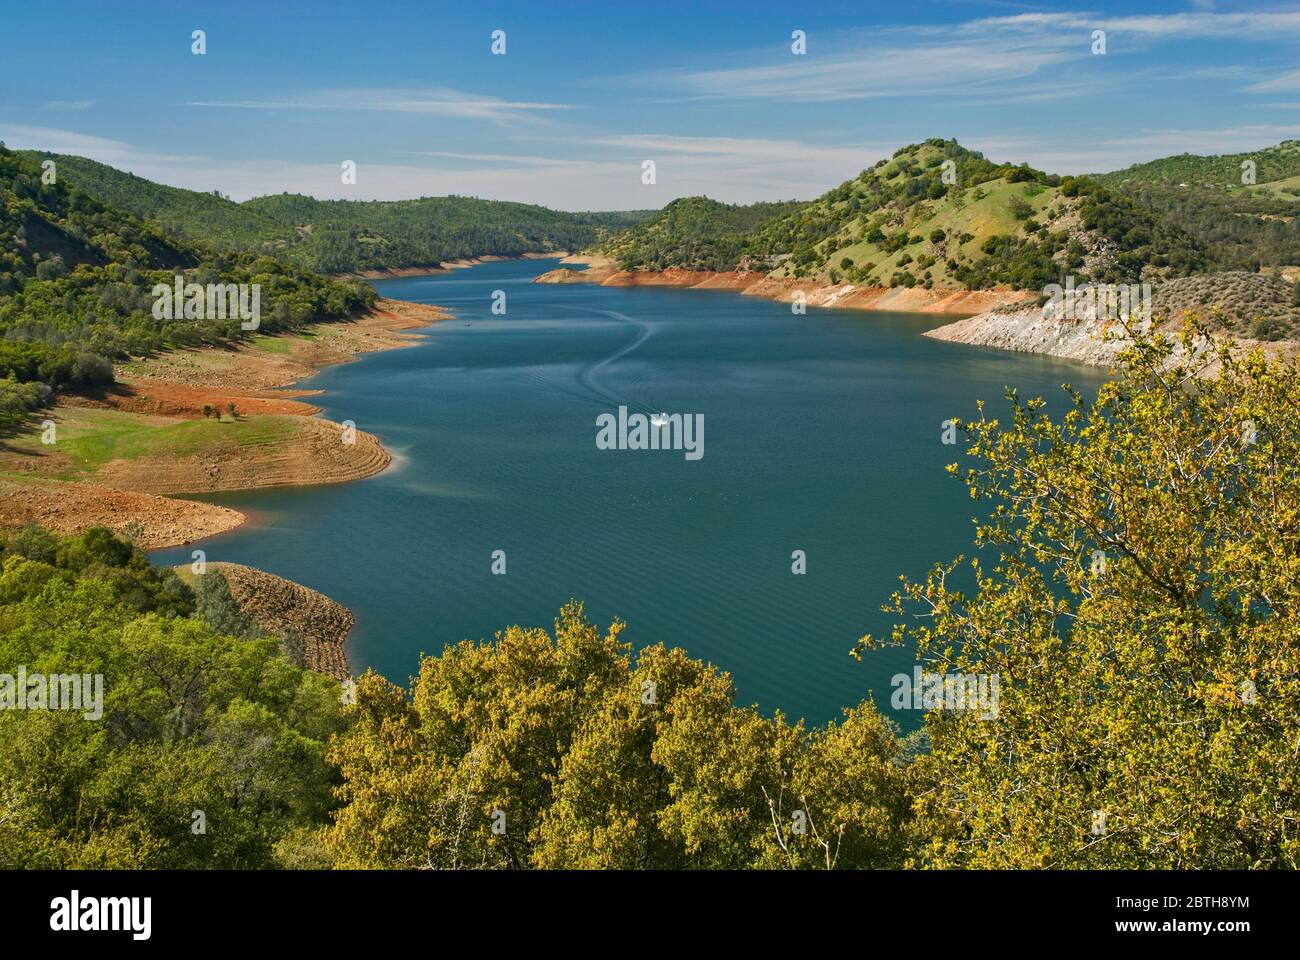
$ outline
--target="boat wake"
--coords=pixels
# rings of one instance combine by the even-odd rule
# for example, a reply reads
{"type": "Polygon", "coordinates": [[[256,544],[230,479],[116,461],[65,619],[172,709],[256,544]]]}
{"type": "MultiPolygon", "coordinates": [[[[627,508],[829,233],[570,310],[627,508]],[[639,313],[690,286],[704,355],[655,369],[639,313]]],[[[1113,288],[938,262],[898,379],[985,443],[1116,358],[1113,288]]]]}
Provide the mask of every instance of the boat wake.
{"type": "Polygon", "coordinates": [[[582,367],[575,376],[578,391],[546,374],[558,365],[545,358],[545,362],[527,368],[526,373],[533,380],[553,391],[606,408],[610,406],[626,406],[631,411],[637,411],[650,415],[658,413],[658,409],[636,389],[645,379],[636,380],[627,385],[633,389],[632,396],[608,385],[609,369],[639,348],[653,333],[653,325],[646,321],[638,320],[616,311],[575,306],[571,309],[596,314],[633,328],[633,336],[611,353],[582,367]]]}

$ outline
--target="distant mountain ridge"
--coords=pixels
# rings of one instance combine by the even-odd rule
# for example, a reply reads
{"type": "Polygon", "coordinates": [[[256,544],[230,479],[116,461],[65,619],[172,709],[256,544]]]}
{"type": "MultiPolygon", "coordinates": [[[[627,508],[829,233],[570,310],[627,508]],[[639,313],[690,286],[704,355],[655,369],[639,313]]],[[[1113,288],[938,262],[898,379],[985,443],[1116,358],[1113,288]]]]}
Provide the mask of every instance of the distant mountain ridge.
{"type": "Polygon", "coordinates": [[[83,157],[24,150],[25,155],[39,161],[54,160],[61,177],[83,191],[135,216],[157,221],[171,236],[222,250],[273,254],[306,267],[329,273],[353,273],[367,270],[438,266],[442,262],[488,255],[509,256],[579,249],[642,220],[654,211],[567,213],[529,204],[453,196],[394,201],[324,201],[298,194],[270,195],[239,203],[219,195],[164,185],[83,157]]]}
{"type": "Polygon", "coordinates": [[[1205,245],[1213,270],[1247,271],[1300,264],[1300,141],[1290,140],[1255,151],[1213,156],[1185,154],[1163,158],[1091,178],[1130,196],[1155,215],[1198,237],[1205,245]]]}
{"type": "Polygon", "coordinates": [[[1187,153],[1161,158],[1108,173],[1090,175],[1091,179],[1112,186],[1150,184],[1216,186],[1227,188],[1243,186],[1243,164],[1252,164],[1251,179],[1260,184],[1300,176],[1300,140],[1286,140],[1276,145],[1255,151],[1220,155],[1196,155],[1187,153]]]}

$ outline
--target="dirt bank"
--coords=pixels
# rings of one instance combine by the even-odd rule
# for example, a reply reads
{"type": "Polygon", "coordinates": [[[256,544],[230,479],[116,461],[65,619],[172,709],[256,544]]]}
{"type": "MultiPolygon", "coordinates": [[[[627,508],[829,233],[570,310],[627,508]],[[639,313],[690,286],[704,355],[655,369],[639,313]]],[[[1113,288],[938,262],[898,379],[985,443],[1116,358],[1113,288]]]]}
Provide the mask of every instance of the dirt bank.
{"type": "Polygon", "coordinates": [[[176,386],[223,391],[235,397],[279,400],[315,395],[318,391],[283,389],[311,375],[324,366],[353,361],[359,354],[414,345],[421,338],[410,331],[447,318],[449,314],[436,307],[380,298],[373,309],[355,320],[314,326],[299,335],[262,338],[230,348],[208,347],[181,349],[119,366],[116,371],[118,381],[147,396],[152,386],[159,383],[170,389],[176,386]]]}
{"type": "Polygon", "coordinates": [[[581,271],[566,267],[547,272],[534,279],[535,283],[598,283],[605,286],[669,286],[696,289],[729,290],[783,302],[793,302],[801,296],[808,306],[846,309],[968,315],[1024,300],[1027,293],[1011,289],[980,291],[950,290],[929,290],[919,287],[908,288],[866,287],[846,283],[828,284],[820,280],[771,277],[759,272],[733,271],[694,271],[675,269],[660,271],[622,271],[609,258],[570,256],[563,262],[576,264],[587,263],[589,268],[581,271]]]}
{"type": "Polygon", "coordinates": [[[244,515],[234,510],[210,504],[169,498],[131,491],[108,489],[95,485],[24,478],[20,480],[0,479],[0,528],[18,528],[31,521],[62,533],[80,532],[91,526],[102,525],[121,535],[132,534],[142,548],[151,550],[181,545],[233,529],[245,521],[244,515]]]}
{"type": "Polygon", "coordinates": [[[362,479],[381,472],[391,461],[391,456],[374,435],[315,417],[259,417],[252,437],[235,429],[226,430],[227,435],[194,449],[165,448],[111,461],[98,468],[92,482],[105,486],[154,494],[199,494],[296,486],[326,485],[362,479]]]}
{"type": "Polygon", "coordinates": [[[304,667],[342,680],[351,675],[344,647],[355,621],[354,615],[345,607],[319,592],[266,572],[238,564],[220,562],[208,564],[210,568],[219,571],[226,579],[233,599],[243,612],[254,620],[260,628],[280,637],[292,632],[304,638],[304,667]]]}

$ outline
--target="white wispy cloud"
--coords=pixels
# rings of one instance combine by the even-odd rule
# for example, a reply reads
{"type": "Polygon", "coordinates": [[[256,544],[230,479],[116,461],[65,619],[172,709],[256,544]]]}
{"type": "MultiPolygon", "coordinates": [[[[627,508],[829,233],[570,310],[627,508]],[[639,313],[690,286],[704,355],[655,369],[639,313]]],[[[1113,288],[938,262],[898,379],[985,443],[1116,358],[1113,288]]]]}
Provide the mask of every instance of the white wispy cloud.
{"type": "Polygon", "coordinates": [[[814,197],[853,175],[893,149],[880,144],[820,146],[799,141],[755,138],[691,137],[662,134],[532,138],[534,142],[564,156],[541,153],[472,153],[449,151],[406,151],[399,155],[426,158],[425,164],[357,160],[357,184],[342,185],[339,164],[156,153],[121,141],[52,128],[0,125],[0,138],[10,146],[86,156],[159,182],[202,191],[219,190],[237,200],[285,191],[304,193],[321,198],[392,199],[455,194],[542,204],[565,210],[655,208],[680,196],[703,194],[728,202],[814,197]],[[648,158],[657,164],[657,182],[651,186],[641,183],[642,162],[648,158]]]}
{"type": "MultiPolygon", "coordinates": [[[[684,67],[626,76],[621,82],[656,89],[663,100],[778,100],[812,102],[901,97],[1024,96],[1027,82],[1032,80],[1034,100],[1084,95],[1118,79],[1112,74],[1091,70],[1084,82],[1076,69],[1092,58],[1092,31],[1105,30],[1107,55],[1122,57],[1177,41],[1214,39],[1275,44],[1300,39],[1300,12],[1261,12],[1239,13],[1195,12],[1157,15],[1112,16],[1072,12],[1052,12],[982,18],[956,24],[881,28],[809,36],[807,54],[795,57],[789,50],[772,48],[731,55],[726,65],[706,70],[684,67]]],[[[1300,82],[1299,72],[1253,89],[1291,89],[1300,82]]],[[[1176,62],[1168,68],[1171,74],[1181,68],[1176,62]]]]}
{"type": "Polygon", "coordinates": [[[1283,73],[1270,78],[1258,81],[1249,85],[1246,89],[1252,92],[1268,92],[1300,90],[1300,69],[1283,73]]]}
{"type": "Polygon", "coordinates": [[[0,124],[0,140],[11,149],[28,149],[82,156],[145,176],[144,170],[171,171],[202,158],[191,156],[156,152],[136,147],[122,141],[56,128],[33,126],[0,124]]]}
{"type": "Polygon", "coordinates": [[[749,99],[818,102],[887,97],[988,93],[993,85],[1029,78],[1044,68],[1065,62],[1071,55],[1063,50],[1034,49],[1024,44],[998,47],[967,41],[935,44],[919,44],[905,49],[872,47],[808,60],[792,57],[788,63],[659,74],[641,78],[648,86],[663,88],[669,100],[675,92],[685,99],[749,99]]]}
{"type": "Polygon", "coordinates": [[[1273,145],[1281,140],[1300,137],[1300,123],[1294,124],[1255,124],[1218,128],[1154,128],[1114,137],[1092,137],[1079,141],[1031,136],[982,137],[978,135],[963,140],[964,144],[984,152],[993,159],[1025,162],[1050,172],[1068,174],[1109,172],[1160,157],[1183,153],[1207,155],[1245,153],[1273,145]]]}
{"type": "Polygon", "coordinates": [[[433,116],[488,120],[498,122],[517,121],[541,112],[573,109],[572,105],[537,101],[515,101],[468,93],[448,88],[418,89],[390,88],[342,88],[267,99],[210,100],[188,102],[188,106],[235,109],[392,112],[433,116]]]}
{"type": "Polygon", "coordinates": [[[91,109],[96,105],[97,101],[92,99],[82,99],[80,100],[49,100],[42,103],[42,108],[47,110],[64,111],[82,111],[91,109]]]}

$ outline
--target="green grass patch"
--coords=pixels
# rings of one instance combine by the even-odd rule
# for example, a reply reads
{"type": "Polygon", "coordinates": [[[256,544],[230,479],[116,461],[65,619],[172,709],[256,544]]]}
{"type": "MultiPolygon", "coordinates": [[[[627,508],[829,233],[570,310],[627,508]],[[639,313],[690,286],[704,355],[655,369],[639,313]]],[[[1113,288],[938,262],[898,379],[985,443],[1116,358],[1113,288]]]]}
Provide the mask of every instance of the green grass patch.
{"type": "Polygon", "coordinates": [[[11,445],[34,452],[57,452],[71,459],[71,466],[58,476],[62,479],[71,479],[93,473],[108,462],[119,459],[156,458],[183,458],[234,444],[242,447],[281,443],[296,432],[298,425],[293,417],[259,416],[230,420],[204,419],[165,423],[152,422],[133,414],[109,410],[79,409],[67,412],[57,427],[57,443],[51,447],[42,444],[40,429],[14,439],[11,445]]]}
{"type": "Polygon", "coordinates": [[[316,338],[315,331],[305,330],[297,333],[273,336],[267,335],[255,337],[251,342],[252,347],[261,352],[278,355],[288,354],[296,341],[309,341],[316,338]]]}
{"type": "Polygon", "coordinates": [[[271,354],[287,354],[291,346],[291,339],[286,337],[260,336],[252,340],[252,346],[260,352],[271,354]]]}

